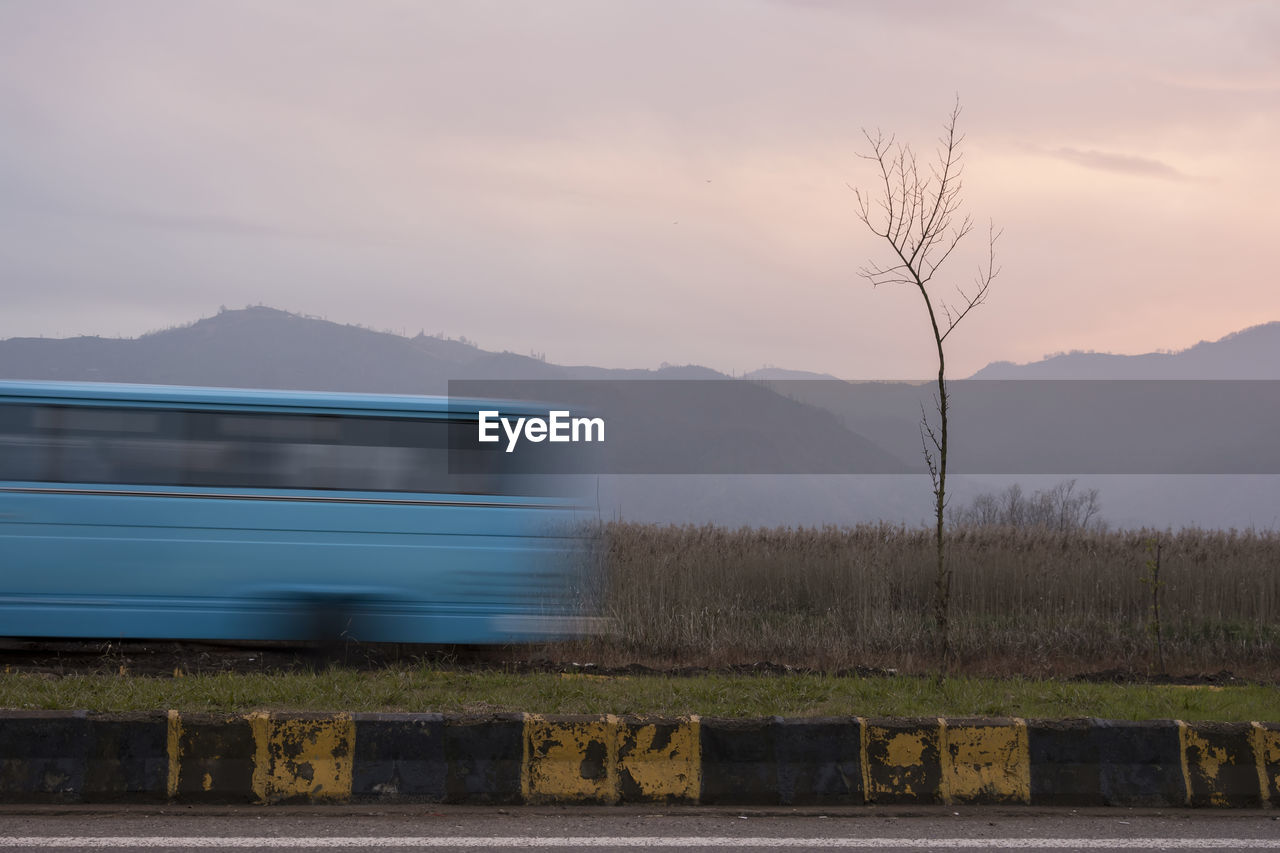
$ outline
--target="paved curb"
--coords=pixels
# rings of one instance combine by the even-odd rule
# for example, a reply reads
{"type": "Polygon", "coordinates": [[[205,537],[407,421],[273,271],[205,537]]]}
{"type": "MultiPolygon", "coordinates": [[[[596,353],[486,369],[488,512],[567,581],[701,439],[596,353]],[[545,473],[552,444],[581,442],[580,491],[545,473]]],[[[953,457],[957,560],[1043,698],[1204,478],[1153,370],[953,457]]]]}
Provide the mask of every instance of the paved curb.
{"type": "Polygon", "coordinates": [[[588,803],[661,802],[745,805],[852,805],[868,803],[1259,807],[1280,804],[1280,723],[1121,722],[1091,719],[1045,721],[1004,718],[651,719],[622,717],[549,717],[521,714],[476,718],[421,714],[253,714],[233,716],[168,713],[110,714],[0,711],[0,802],[114,802],[258,803],[318,802],[588,803]]]}

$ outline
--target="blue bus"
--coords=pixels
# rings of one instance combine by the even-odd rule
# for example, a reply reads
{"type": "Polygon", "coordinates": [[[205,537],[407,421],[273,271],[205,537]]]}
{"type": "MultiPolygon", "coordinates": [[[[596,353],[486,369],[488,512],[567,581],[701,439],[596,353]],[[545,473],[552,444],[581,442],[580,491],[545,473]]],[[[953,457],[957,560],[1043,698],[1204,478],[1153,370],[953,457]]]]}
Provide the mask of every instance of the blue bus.
{"type": "Polygon", "coordinates": [[[491,452],[492,464],[450,466],[451,453],[466,453],[477,428],[477,410],[496,404],[425,397],[87,383],[1,381],[0,386],[0,636],[217,640],[331,640],[338,634],[360,642],[483,644],[549,639],[574,634],[593,621],[579,608],[582,591],[591,585],[571,499],[547,496],[544,479],[504,470],[510,456],[491,452]]]}

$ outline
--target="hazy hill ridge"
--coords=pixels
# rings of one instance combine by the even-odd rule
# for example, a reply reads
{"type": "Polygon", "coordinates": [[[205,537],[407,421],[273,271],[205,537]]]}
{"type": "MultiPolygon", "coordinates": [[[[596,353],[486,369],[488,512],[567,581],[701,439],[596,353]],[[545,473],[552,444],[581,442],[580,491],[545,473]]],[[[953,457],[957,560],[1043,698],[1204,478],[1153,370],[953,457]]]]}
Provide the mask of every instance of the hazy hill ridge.
{"type": "Polygon", "coordinates": [[[13,379],[77,380],[397,393],[445,393],[447,381],[460,373],[509,377],[513,370],[533,376],[545,376],[547,365],[528,357],[484,351],[470,344],[420,335],[412,338],[296,315],[263,306],[229,311],[182,326],[129,339],[86,337],[63,339],[16,338],[0,341],[0,376],[13,379]]]}
{"type": "MultiPolygon", "coordinates": [[[[418,334],[410,337],[301,316],[265,306],[225,311],[186,325],[127,339],[91,337],[64,338],[13,338],[0,341],[0,377],[15,379],[57,379],[411,393],[445,393],[448,379],[513,379],[730,378],[711,369],[695,366],[627,370],[557,365],[515,353],[486,351],[468,342],[418,334]]],[[[1280,322],[1270,322],[1230,334],[1214,342],[1203,341],[1181,352],[1132,355],[1080,352],[1053,355],[1029,364],[995,361],[969,377],[975,379],[1280,379],[1280,322]]],[[[829,374],[768,367],[748,373],[742,378],[767,381],[835,379],[829,374]]]]}
{"type": "MultiPolygon", "coordinates": [[[[191,324],[126,340],[85,337],[58,340],[21,338],[0,341],[0,378],[37,379],[440,395],[448,394],[450,380],[484,380],[512,384],[508,393],[478,395],[522,398],[518,383],[533,380],[724,380],[716,389],[716,402],[711,405],[673,389],[657,396],[606,394],[617,406],[609,411],[641,437],[626,447],[635,473],[645,473],[645,460],[670,460],[671,472],[683,472],[679,460],[704,461],[729,444],[725,414],[750,411],[750,417],[736,417],[734,440],[747,443],[723,463],[731,474],[745,464],[760,472],[822,473],[843,467],[874,473],[907,473],[916,467],[852,430],[834,414],[753,383],[738,383],[722,373],[701,366],[665,367],[654,370],[621,370],[557,365],[509,352],[489,352],[468,343],[418,334],[413,338],[310,318],[266,307],[224,311],[191,324]],[[662,436],[678,426],[689,441],[662,443],[662,436]],[[645,427],[652,427],[653,438],[645,438],[645,427]]],[[[552,390],[550,399],[561,401],[559,392],[552,390]]]]}
{"type": "Polygon", "coordinates": [[[0,378],[122,382],[388,393],[445,394],[450,379],[730,379],[727,375],[699,366],[665,366],[652,370],[565,366],[510,352],[491,352],[468,342],[419,334],[411,338],[259,306],[225,311],[190,324],[126,339],[85,336],[73,338],[15,338],[0,340],[0,378]]]}
{"type": "Polygon", "coordinates": [[[1235,332],[1213,342],[1203,341],[1185,350],[1169,353],[1159,352],[1136,355],[1119,355],[1106,353],[1076,352],[1048,356],[1039,361],[1021,365],[1006,361],[993,362],[972,375],[972,379],[1198,379],[1280,379],[1280,322],[1273,321],[1235,332]]]}

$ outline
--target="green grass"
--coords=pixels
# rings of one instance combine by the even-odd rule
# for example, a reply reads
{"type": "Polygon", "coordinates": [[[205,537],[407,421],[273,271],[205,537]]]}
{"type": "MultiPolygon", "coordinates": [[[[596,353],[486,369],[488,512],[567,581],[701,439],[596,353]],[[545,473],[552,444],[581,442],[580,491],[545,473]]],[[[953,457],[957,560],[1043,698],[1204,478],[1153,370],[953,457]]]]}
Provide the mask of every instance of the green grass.
{"type": "Polygon", "coordinates": [[[423,667],[401,670],[355,671],[336,668],[316,673],[194,675],[182,678],[99,675],[52,676],[14,673],[0,675],[0,708],[123,711],[175,709],[187,712],[239,713],[257,710],[330,712],[339,711],[434,712],[457,714],[487,714],[519,711],[549,714],[611,714],[672,717],[693,714],[738,718],[840,716],[1015,716],[1035,718],[1096,717],[1114,719],[1164,719],[1235,721],[1280,721],[1280,687],[1252,685],[1220,687],[1094,684],[1051,680],[952,678],[941,685],[926,677],[842,677],[811,674],[595,677],[575,675],[453,671],[423,667]]]}

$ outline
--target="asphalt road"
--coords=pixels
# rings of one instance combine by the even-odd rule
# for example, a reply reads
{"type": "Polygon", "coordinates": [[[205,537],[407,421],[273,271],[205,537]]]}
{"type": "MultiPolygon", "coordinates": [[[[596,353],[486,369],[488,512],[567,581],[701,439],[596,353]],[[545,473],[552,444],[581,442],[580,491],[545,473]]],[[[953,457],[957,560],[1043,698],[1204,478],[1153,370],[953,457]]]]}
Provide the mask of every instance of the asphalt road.
{"type": "Polygon", "coordinates": [[[427,805],[415,807],[121,807],[0,807],[0,850],[389,850],[504,850],[529,847],[553,851],[630,849],[663,850],[811,850],[840,849],[914,851],[961,849],[1090,850],[1280,850],[1280,816],[1274,811],[1033,810],[967,807],[896,809],[858,808],[827,811],[774,809],[766,810],[683,807],[461,807],[427,805]]]}

